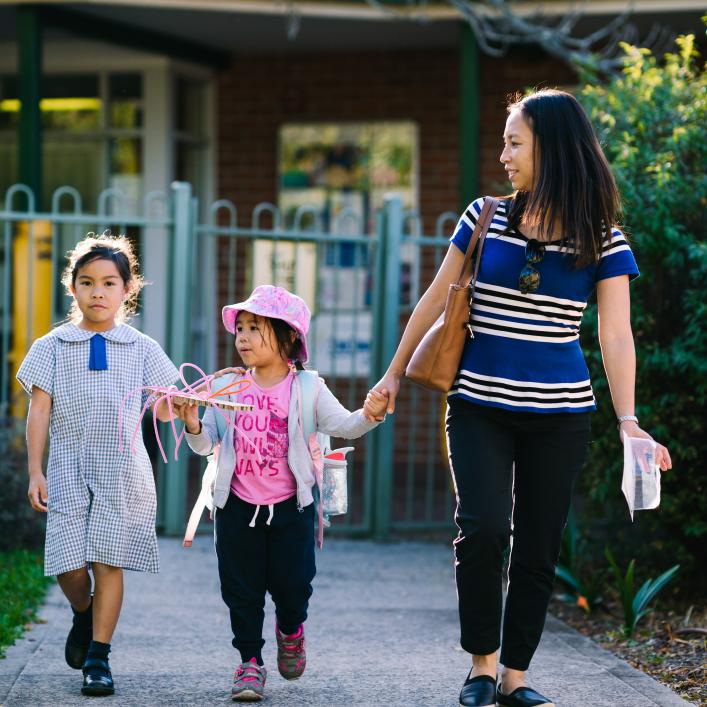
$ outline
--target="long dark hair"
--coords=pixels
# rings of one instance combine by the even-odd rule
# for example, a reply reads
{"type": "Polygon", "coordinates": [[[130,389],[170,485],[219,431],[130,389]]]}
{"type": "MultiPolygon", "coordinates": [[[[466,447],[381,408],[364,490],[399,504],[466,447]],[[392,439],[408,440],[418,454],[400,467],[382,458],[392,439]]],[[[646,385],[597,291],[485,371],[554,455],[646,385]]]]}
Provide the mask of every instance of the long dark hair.
{"type": "Polygon", "coordinates": [[[603,241],[616,221],[620,208],[620,196],[608,163],[584,109],[571,94],[553,89],[543,89],[524,97],[514,96],[508,106],[508,113],[518,109],[534,133],[534,162],[535,184],[532,191],[518,191],[513,194],[508,217],[509,225],[516,229],[526,214],[538,228],[541,237],[547,238],[557,224],[561,225],[563,245],[574,250],[576,267],[582,267],[597,262],[601,256],[603,241]]]}

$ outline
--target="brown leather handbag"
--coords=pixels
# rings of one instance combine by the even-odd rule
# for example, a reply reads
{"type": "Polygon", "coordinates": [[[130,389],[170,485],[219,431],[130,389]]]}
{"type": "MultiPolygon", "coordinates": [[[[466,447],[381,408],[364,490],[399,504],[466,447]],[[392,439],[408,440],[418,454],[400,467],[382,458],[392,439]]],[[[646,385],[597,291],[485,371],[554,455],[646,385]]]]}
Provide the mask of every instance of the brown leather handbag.
{"type": "Polygon", "coordinates": [[[462,267],[457,281],[449,286],[444,312],[426,334],[415,350],[405,371],[406,377],[419,385],[435,391],[448,392],[452,386],[457,374],[467,335],[473,338],[471,327],[471,305],[484,243],[490,224],[499,204],[499,199],[487,196],[466,251],[462,267]],[[478,251],[473,276],[468,284],[461,283],[478,241],[478,251]]]}

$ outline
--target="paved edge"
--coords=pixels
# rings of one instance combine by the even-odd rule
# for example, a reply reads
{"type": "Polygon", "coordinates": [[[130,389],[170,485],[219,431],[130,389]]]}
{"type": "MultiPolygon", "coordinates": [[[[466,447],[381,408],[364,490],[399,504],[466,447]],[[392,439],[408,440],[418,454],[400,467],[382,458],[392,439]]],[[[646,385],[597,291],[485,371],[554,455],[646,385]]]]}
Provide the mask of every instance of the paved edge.
{"type": "Polygon", "coordinates": [[[44,600],[38,610],[38,621],[32,624],[15,643],[6,649],[6,657],[0,660],[0,707],[7,698],[17,680],[21,675],[33,655],[42,645],[51,629],[48,623],[42,620],[45,610],[48,606],[64,601],[59,586],[55,583],[49,587],[44,600]]]}
{"type": "Polygon", "coordinates": [[[583,635],[551,614],[547,615],[545,630],[552,634],[564,643],[626,684],[631,688],[659,707],[676,707],[680,705],[693,705],[651,676],[631,666],[626,662],[601,646],[588,637],[583,635]]]}

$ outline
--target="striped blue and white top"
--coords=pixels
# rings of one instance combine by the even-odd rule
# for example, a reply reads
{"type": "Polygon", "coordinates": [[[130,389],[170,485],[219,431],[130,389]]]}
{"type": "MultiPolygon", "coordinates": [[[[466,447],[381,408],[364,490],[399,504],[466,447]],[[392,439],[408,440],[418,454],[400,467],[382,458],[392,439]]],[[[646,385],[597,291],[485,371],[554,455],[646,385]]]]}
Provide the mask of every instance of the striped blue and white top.
{"type": "MultiPolygon", "coordinates": [[[[507,202],[502,201],[489,228],[480,264],[471,317],[474,338],[467,341],[461,360],[460,369],[449,395],[462,397],[474,403],[517,411],[545,413],[586,412],[596,408],[588,371],[579,342],[580,322],[589,297],[599,280],[624,275],[635,278],[639,273],[633,254],[622,232],[614,227],[606,238],[600,262],[580,269],[575,268],[571,250],[561,247],[558,240],[546,243],[544,259],[533,266],[541,275],[537,291],[524,295],[518,289],[519,275],[526,262],[525,253],[526,237],[507,225],[507,202]]],[[[451,242],[465,252],[483,204],[481,197],[470,204],[456,226],[451,242]]]]}

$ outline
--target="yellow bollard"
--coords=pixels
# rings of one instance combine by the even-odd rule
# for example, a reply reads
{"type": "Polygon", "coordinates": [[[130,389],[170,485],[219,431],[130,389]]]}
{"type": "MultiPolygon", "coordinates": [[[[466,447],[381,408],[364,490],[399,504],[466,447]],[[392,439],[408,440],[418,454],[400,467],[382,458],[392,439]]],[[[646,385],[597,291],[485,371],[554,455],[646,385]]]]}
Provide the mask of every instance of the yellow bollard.
{"type": "Polygon", "coordinates": [[[26,416],[27,406],[27,398],[15,377],[21,363],[34,340],[49,332],[51,328],[52,262],[52,222],[36,220],[32,222],[24,221],[17,224],[13,247],[13,291],[12,295],[13,309],[12,347],[9,353],[11,374],[10,381],[10,415],[17,419],[22,419],[26,416]],[[29,254],[30,231],[33,239],[32,260],[30,271],[29,254]]]}

